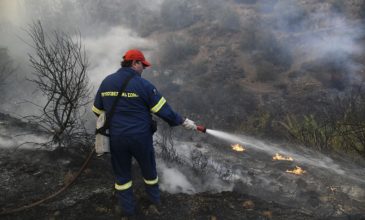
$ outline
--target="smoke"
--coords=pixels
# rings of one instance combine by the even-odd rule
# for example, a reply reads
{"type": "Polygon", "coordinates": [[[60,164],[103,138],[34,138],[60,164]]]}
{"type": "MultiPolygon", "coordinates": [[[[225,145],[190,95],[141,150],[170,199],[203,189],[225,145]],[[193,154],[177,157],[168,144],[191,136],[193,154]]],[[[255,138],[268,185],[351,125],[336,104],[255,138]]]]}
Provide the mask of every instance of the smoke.
{"type": "MultiPolygon", "coordinates": [[[[170,65],[174,64],[191,66],[191,59],[207,61],[207,65],[226,61],[222,57],[231,57],[238,56],[242,53],[252,54],[253,60],[258,59],[257,71],[263,81],[275,79],[274,75],[288,69],[293,59],[295,68],[310,62],[323,62],[322,58],[326,58],[327,63],[341,63],[349,82],[356,82],[361,78],[358,73],[363,67],[362,63],[354,60],[353,57],[361,55],[363,50],[358,39],[365,36],[361,21],[351,18],[344,12],[335,11],[329,3],[317,3],[282,0],[278,1],[235,1],[236,6],[241,6],[242,11],[237,10],[228,3],[220,0],[208,1],[203,0],[197,1],[183,0],[185,1],[168,0],[148,1],[144,0],[132,1],[83,1],[67,0],[63,1],[3,0],[1,4],[0,34],[4,47],[8,47],[10,54],[20,67],[18,72],[23,76],[28,75],[32,71],[28,66],[27,53],[32,52],[30,47],[23,42],[19,37],[29,42],[24,30],[31,21],[40,20],[48,31],[59,29],[70,33],[81,32],[90,63],[89,76],[92,84],[96,89],[103,77],[117,69],[123,52],[131,47],[138,47],[147,52],[148,58],[163,63],[163,69],[172,68],[172,73],[180,71],[170,65]],[[226,46],[210,44],[209,40],[221,37],[227,33],[248,35],[242,40],[250,50],[240,51],[236,48],[216,57],[210,55],[218,47],[226,46]],[[177,31],[186,28],[191,30],[171,35],[177,39],[189,39],[182,50],[166,43],[166,36],[172,29],[177,31]],[[207,41],[196,37],[197,30],[203,34],[207,32],[207,41]],[[203,53],[201,48],[214,48],[203,53]],[[174,59],[174,55],[185,54],[180,58],[174,59]],[[160,33],[162,36],[155,37],[153,33],[160,33]],[[192,52],[183,52],[190,48],[192,52]],[[192,29],[197,24],[198,30],[192,29]],[[169,56],[161,60],[167,53],[169,56]],[[203,60],[201,56],[207,56],[203,60]]],[[[193,78],[192,88],[198,86],[200,82],[206,82],[206,78],[201,70],[208,76],[211,87],[217,87],[222,80],[214,74],[214,70],[231,72],[232,77],[239,72],[240,68],[235,66],[226,70],[218,68],[211,69],[200,64],[195,69],[194,65],[184,72],[187,78],[191,78],[191,73],[199,72],[200,79],[193,78]]],[[[32,91],[31,85],[22,82],[23,88],[28,88],[25,95],[32,91]]],[[[237,43],[227,38],[227,48],[237,43]]],[[[167,94],[176,88],[167,87],[163,89],[167,94]]],[[[166,77],[162,76],[153,80],[170,80],[166,77]]],[[[24,94],[16,94],[11,97],[22,97],[24,94]]],[[[185,78],[180,76],[181,82],[186,82],[185,78]]],[[[159,69],[158,63],[152,68],[159,69]]],[[[17,81],[23,81],[24,76],[17,81]]]]}
{"type": "Polygon", "coordinates": [[[40,148],[40,144],[50,142],[50,136],[46,134],[42,133],[36,131],[36,129],[31,130],[33,126],[16,120],[13,120],[5,115],[0,114],[0,148],[19,149],[35,149],[40,148]]]}
{"type": "Polygon", "coordinates": [[[172,167],[167,167],[167,165],[162,161],[158,161],[158,169],[161,170],[160,180],[161,184],[161,189],[165,191],[167,191],[171,193],[185,193],[192,194],[196,192],[195,188],[189,181],[185,175],[176,168],[172,167]]]}
{"type": "Polygon", "coordinates": [[[89,70],[89,74],[90,80],[93,85],[99,85],[102,80],[109,74],[114,72],[118,68],[120,67],[120,62],[125,51],[132,48],[142,48],[145,53],[147,59],[149,59],[151,50],[152,52],[155,45],[148,40],[139,37],[134,33],[130,30],[123,26],[116,26],[102,36],[92,37],[85,37],[83,42],[85,46],[89,59],[90,63],[89,70]]]}
{"type": "Polygon", "coordinates": [[[340,6],[341,12],[336,10],[336,5],[328,2],[316,3],[315,5],[310,2],[305,3],[303,2],[282,0],[273,5],[273,18],[271,22],[275,24],[272,31],[277,33],[278,39],[295,54],[295,58],[296,66],[302,64],[302,68],[311,63],[316,63],[318,68],[314,70],[316,75],[324,74],[326,65],[337,63],[341,63],[340,72],[346,88],[362,79],[360,72],[364,67],[361,61],[355,58],[363,55],[363,50],[364,46],[360,39],[364,39],[365,31],[363,23],[363,19],[356,17],[348,11],[346,11],[346,2],[340,6]]]}
{"type": "MultiPolygon", "coordinates": [[[[120,62],[125,51],[131,48],[139,48],[145,51],[147,58],[150,58],[150,53],[155,47],[154,43],[149,40],[140,37],[126,25],[113,21],[113,19],[104,18],[98,21],[94,18],[109,12],[100,10],[96,12],[91,8],[97,5],[85,2],[83,3],[71,0],[65,1],[25,1],[21,0],[15,1],[5,0],[1,2],[0,32],[1,40],[0,47],[4,47],[8,49],[10,56],[17,67],[15,76],[4,87],[2,97],[6,102],[1,105],[1,110],[19,117],[29,115],[38,114],[37,107],[27,102],[28,99],[35,103],[45,103],[44,97],[37,92],[37,88],[26,79],[32,78],[33,69],[29,68],[28,55],[34,53],[31,47],[32,42],[26,32],[30,25],[37,20],[41,21],[46,33],[50,33],[55,30],[63,31],[75,37],[80,33],[82,38],[82,43],[85,48],[89,63],[88,73],[92,88],[93,86],[92,98],[102,79],[107,75],[117,70],[120,66],[120,62]]],[[[156,5],[139,0],[139,4],[143,3],[152,10],[156,10],[156,5]]],[[[109,2],[114,4],[108,7],[118,9],[120,3],[111,1],[109,2]]],[[[123,20],[116,12],[117,20],[123,20]]]]}

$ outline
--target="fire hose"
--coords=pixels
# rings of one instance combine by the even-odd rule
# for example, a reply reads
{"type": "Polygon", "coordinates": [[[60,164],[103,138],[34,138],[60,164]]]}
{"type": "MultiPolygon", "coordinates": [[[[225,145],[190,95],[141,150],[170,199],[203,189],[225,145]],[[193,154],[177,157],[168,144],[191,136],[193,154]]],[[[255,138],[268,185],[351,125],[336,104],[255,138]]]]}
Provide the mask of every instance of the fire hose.
{"type": "Polygon", "coordinates": [[[87,166],[91,159],[95,151],[95,148],[93,148],[93,149],[85,160],[83,164],[79,170],[76,175],[73,176],[71,180],[60,189],[47,197],[39,200],[35,202],[31,203],[27,205],[22,206],[22,207],[4,210],[1,213],[0,211],[0,216],[14,213],[22,211],[27,209],[32,208],[41,204],[55,197],[66,190],[69,186],[73,184],[78,177],[79,177],[82,172],[87,166]]]}
{"type": "MultiPolygon", "coordinates": [[[[2,215],[6,215],[11,214],[25,210],[39,205],[55,197],[63,192],[75,182],[76,180],[87,166],[89,163],[95,151],[95,150],[94,146],[93,149],[85,160],[83,164],[77,173],[77,174],[73,176],[71,180],[60,189],[47,197],[39,200],[35,202],[23,206],[18,208],[8,209],[6,209],[0,212],[0,216],[2,215]]],[[[206,133],[206,129],[203,125],[198,125],[196,129],[202,133],[206,133]]]]}

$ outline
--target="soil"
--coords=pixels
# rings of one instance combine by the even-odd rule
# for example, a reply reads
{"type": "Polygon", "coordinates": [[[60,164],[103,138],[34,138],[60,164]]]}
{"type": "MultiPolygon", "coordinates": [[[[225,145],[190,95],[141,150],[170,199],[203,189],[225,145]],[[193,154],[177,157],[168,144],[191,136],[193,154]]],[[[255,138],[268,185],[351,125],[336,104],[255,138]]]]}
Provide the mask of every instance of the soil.
{"type": "MultiPolygon", "coordinates": [[[[72,149],[61,148],[53,151],[37,150],[21,150],[13,151],[2,149],[0,153],[1,160],[0,165],[2,183],[0,189],[0,206],[5,210],[25,205],[45,197],[60,189],[78,171],[88,153],[72,149]]],[[[309,213],[303,213],[303,211],[280,205],[270,201],[264,201],[258,198],[234,192],[211,193],[207,192],[192,195],[184,194],[172,194],[162,191],[162,204],[160,216],[149,212],[147,200],[143,188],[142,178],[137,174],[134,178],[134,188],[138,203],[140,212],[137,219],[316,219],[309,213]]],[[[50,219],[54,220],[63,219],[120,219],[119,214],[115,211],[116,201],[113,188],[113,177],[108,155],[101,158],[93,157],[88,166],[78,178],[75,183],[59,196],[36,207],[12,214],[0,216],[1,219],[50,219]]],[[[134,173],[139,174],[138,167],[134,166],[134,173]]]]}
{"type": "MultiPolygon", "coordinates": [[[[22,150],[12,151],[4,149],[0,150],[0,166],[2,183],[0,187],[0,205],[4,211],[34,202],[51,194],[61,188],[78,171],[88,153],[70,149],[61,148],[53,151],[37,150],[22,150]]],[[[140,209],[139,219],[314,219],[311,215],[268,201],[263,201],[257,198],[233,192],[225,192],[214,194],[207,192],[193,195],[183,194],[172,194],[162,191],[162,205],[160,215],[149,213],[148,204],[140,176],[136,175],[134,179],[134,189],[140,209]]],[[[113,188],[113,178],[108,156],[101,158],[94,156],[88,166],[78,178],[75,183],[59,196],[36,207],[12,214],[0,216],[0,219],[114,219],[119,219],[118,213],[115,211],[116,201],[113,188]]],[[[134,165],[135,173],[139,173],[138,167],[134,165]]]]}
{"type": "MultiPolygon", "coordinates": [[[[58,148],[54,150],[37,150],[6,148],[0,147],[0,219],[8,220],[13,219],[47,219],[51,220],[70,219],[120,219],[113,187],[114,185],[112,171],[109,154],[98,158],[94,154],[88,165],[72,185],[56,197],[32,208],[2,216],[2,212],[27,205],[47,197],[60,189],[70,181],[79,170],[91,150],[83,147],[58,148]]],[[[161,193],[162,204],[160,214],[151,213],[144,189],[144,185],[138,166],[134,163],[133,170],[133,187],[138,203],[139,211],[137,219],[208,219],[212,220],[221,219],[307,219],[319,219],[313,213],[279,204],[272,201],[266,201],[253,196],[238,191],[217,193],[209,192],[194,194],[173,194],[166,192],[161,193]]],[[[2,128],[8,130],[12,127],[17,130],[27,127],[24,123],[1,114],[2,128]]],[[[365,215],[342,216],[337,219],[365,219],[365,215]]],[[[32,126],[32,133],[38,133],[37,129],[32,126]]]]}

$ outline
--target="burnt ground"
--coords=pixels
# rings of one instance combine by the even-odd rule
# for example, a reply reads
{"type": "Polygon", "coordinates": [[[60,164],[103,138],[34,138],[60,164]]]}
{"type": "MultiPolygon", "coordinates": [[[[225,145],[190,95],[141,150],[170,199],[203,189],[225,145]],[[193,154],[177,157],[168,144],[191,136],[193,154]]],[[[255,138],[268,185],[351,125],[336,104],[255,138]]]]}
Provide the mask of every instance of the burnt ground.
{"type": "MultiPolygon", "coordinates": [[[[45,197],[61,188],[81,166],[88,152],[60,149],[53,151],[36,150],[38,151],[24,150],[12,151],[1,149],[0,167],[1,171],[0,202],[1,209],[8,209],[21,206],[45,197]]],[[[140,219],[315,219],[308,213],[304,213],[298,210],[283,206],[278,204],[235,192],[224,192],[215,194],[207,192],[193,195],[183,194],[170,194],[162,191],[162,214],[152,216],[147,208],[148,204],[144,194],[143,185],[140,178],[137,174],[134,179],[134,187],[140,208],[140,219]]],[[[112,175],[108,155],[101,159],[94,156],[88,166],[72,186],[57,197],[38,206],[27,210],[12,214],[0,216],[0,219],[102,219],[118,219],[115,210],[116,201],[114,195],[112,175]]],[[[134,174],[139,172],[136,165],[134,174]]]]}
{"type": "MultiPolygon", "coordinates": [[[[87,152],[83,152],[73,149],[60,149],[52,151],[36,150],[22,150],[12,151],[1,149],[0,154],[0,174],[2,183],[0,187],[0,209],[8,209],[21,206],[45,197],[60,188],[78,171],[87,155],[87,152]]],[[[193,195],[183,194],[170,194],[162,191],[162,214],[152,216],[147,208],[148,204],[144,192],[140,176],[134,175],[134,188],[140,208],[140,219],[316,219],[311,214],[289,207],[236,192],[210,193],[206,192],[193,195]]],[[[1,219],[118,219],[118,215],[114,212],[116,203],[113,187],[113,178],[108,156],[99,159],[94,156],[88,166],[72,186],[57,197],[38,206],[27,210],[12,214],[0,216],[1,219]]],[[[361,219],[361,216],[351,216],[338,219],[361,219]]],[[[134,165],[135,173],[139,173],[138,167],[134,165]]]]}
{"type": "MultiPolygon", "coordinates": [[[[0,183],[0,213],[9,209],[21,207],[49,196],[67,184],[78,171],[82,165],[90,150],[81,147],[59,148],[53,151],[45,150],[34,150],[6,148],[1,144],[8,143],[19,137],[13,134],[32,131],[36,136],[42,135],[36,127],[0,113],[0,183]]],[[[258,219],[324,219],[308,211],[287,206],[255,197],[255,192],[248,194],[239,191],[215,193],[207,192],[190,195],[181,193],[177,194],[171,194],[167,192],[162,192],[162,206],[160,215],[152,215],[149,210],[142,179],[139,175],[139,168],[135,164],[134,169],[133,185],[139,206],[140,213],[138,219],[258,219]]],[[[51,220],[66,219],[120,219],[115,211],[116,201],[113,186],[114,185],[109,156],[98,157],[94,155],[86,168],[71,186],[65,191],[56,197],[33,208],[7,215],[0,215],[0,219],[8,220],[13,219],[47,219],[51,220]]],[[[364,215],[339,216],[335,219],[365,219],[364,215]]],[[[334,219],[332,216],[327,219],[334,219]]]]}

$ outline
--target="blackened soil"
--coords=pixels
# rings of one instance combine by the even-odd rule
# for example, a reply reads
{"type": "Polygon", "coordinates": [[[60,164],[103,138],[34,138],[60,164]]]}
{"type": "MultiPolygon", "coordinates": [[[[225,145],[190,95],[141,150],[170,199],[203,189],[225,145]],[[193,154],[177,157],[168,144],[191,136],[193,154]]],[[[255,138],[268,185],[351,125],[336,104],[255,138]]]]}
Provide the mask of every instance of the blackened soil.
{"type": "MultiPolygon", "coordinates": [[[[27,205],[49,196],[67,184],[78,171],[91,150],[84,147],[59,148],[53,151],[40,150],[10,149],[3,149],[0,142],[0,213],[9,210],[27,205]]],[[[298,220],[305,219],[317,219],[312,213],[292,208],[237,192],[228,192],[216,193],[206,192],[193,195],[183,194],[172,194],[162,191],[162,205],[160,214],[154,213],[148,208],[149,204],[146,198],[142,179],[139,175],[139,166],[133,166],[134,171],[133,186],[138,204],[138,214],[137,219],[164,219],[168,220],[175,219],[207,219],[211,220],[224,219],[292,219],[298,220]]],[[[107,155],[99,158],[94,155],[87,167],[70,187],[58,196],[36,207],[5,215],[0,215],[0,219],[38,220],[43,219],[53,220],[68,219],[120,219],[120,213],[115,211],[116,201],[113,188],[114,182],[111,170],[110,159],[107,155]]],[[[11,129],[29,131],[41,135],[42,133],[37,126],[22,122],[0,113],[1,126],[7,130],[11,129]]],[[[344,216],[337,219],[365,219],[364,216],[344,216]]]]}
{"type": "MultiPolygon", "coordinates": [[[[78,170],[81,166],[88,153],[72,149],[60,149],[53,151],[41,151],[19,150],[14,152],[2,149],[0,153],[0,175],[1,179],[0,192],[0,206],[2,211],[25,205],[43,198],[60,189],[78,170]]],[[[139,211],[137,219],[267,219],[313,219],[314,217],[307,213],[271,202],[233,192],[224,192],[216,194],[207,192],[193,195],[162,193],[162,205],[160,214],[150,211],[144,191],[144,187],[139,175],[135,175],[134,188],[138,203],[139,211]]],[[[33,208],[7,215],[1,215],[0,219],[55,219],[120,219],[120,214],[115,211],[116,202],[113,187],[113,178],[108,156],[101,158],[93,156],[92,160],[73,185],[57,197],[33,208]]],[[[138,167],[134,166],[134,173],[139,173],[138,167]]]]}

